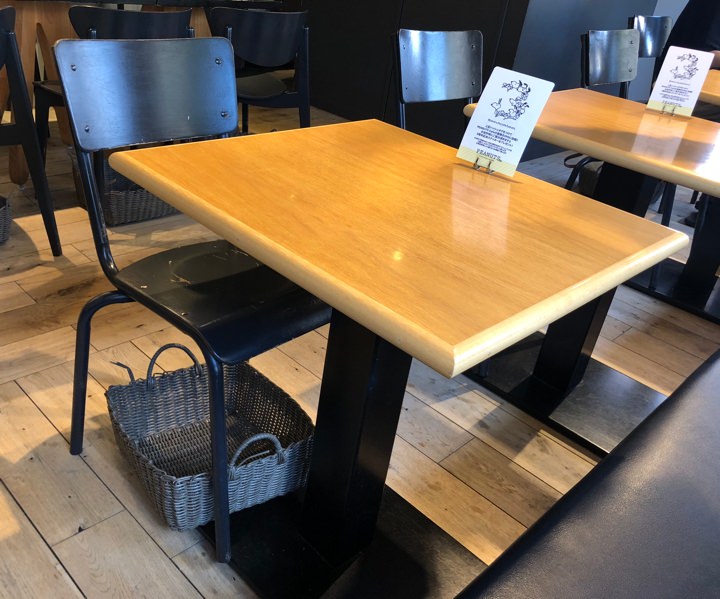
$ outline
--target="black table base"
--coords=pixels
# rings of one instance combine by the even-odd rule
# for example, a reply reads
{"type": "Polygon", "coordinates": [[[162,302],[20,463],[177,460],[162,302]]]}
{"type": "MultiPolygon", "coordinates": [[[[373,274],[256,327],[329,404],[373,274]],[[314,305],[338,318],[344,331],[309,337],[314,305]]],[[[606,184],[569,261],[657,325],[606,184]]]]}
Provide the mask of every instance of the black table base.
{"type": "Polygon", "coordinates": [[[601,457],[607,453],[663,401],[665,396],[591,358],[581,381],[569,391],[559,391],[539,380],[533,373],[544,335],[537,333],[487,361],[482,369],[477,368],[467,371],[465,375],[554,430],[601,457]]]}
{"type": "MultiPolygon", "coordinates": [[[[260,596],[269,599],[354,598],[393,599],[407,597],[453,597],[486,567],[483,563],[408,503],[386,487],[384,491],[376,531],[370,544],[350,562],[339,565],[330,564],[317,553],[298,531],[300,500],[295,496],[286,496],[231,515],[232,558],[230,565],[260,596]]],[[[215,527],[210,523],[200,529],[212,541],[215,527]]]]}
{"type": "Polygon", "coordinates": [[[685,268],[683,264],[672,259],[666,259],[655,268],[642,273],[626,283],[629,287],[661,300],[702,318],[720,324],[720,287],[716,276],[712,276],[697,284],[693,284],[683,277],[685,268]]]}

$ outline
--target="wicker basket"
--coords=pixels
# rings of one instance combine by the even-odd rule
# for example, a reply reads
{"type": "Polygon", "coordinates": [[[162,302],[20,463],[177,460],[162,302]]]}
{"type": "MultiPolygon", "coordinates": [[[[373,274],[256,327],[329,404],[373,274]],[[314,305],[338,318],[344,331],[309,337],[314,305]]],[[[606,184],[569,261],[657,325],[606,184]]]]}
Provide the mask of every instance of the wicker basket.
{"type": "MultiPolygon", "coordinates": [[[[146,380],[136,380],[129,368],[130,384],[110,387],[106,393],[115,436],[121,451],[137,473],[155,505],[172,529],[185,530],[204,524],[214,518],[211,461],[207,370],[183,345],[171,344],[159,349],[150,361],[146,380]],[[152,371],[159,355],[170,347],[178,347],[190,355],[195,363],[193,367],[153,376],[152,371]]],[[[231,513],[291,492],[305,484],[312,445],[313,426],[309,417],[291,397],[247,364],[243,363],[225,368],[226,419],[229,463],[229,501],[231,513]]]]}
{"type": "Polygon", "coordinates": [[[8,198],[0,197],[0,244],[5,242],[9,237],[12,220],[12,214],[8,198]]]}
{"type": "MultiPolygon", "coordinates": [[[[109,226],[114,226],[158,218],[179,213],[176,209],[161,200],[156,196],[125,177],[113,169],[106,158],[103,162],[103,189],[102,206],[105,223],[109,226]]],[[[86,206],[82,185],[80,179],[74,147],[68,147],[68,153],[71,157],[76,188],[80,200],[86,206]]]]}

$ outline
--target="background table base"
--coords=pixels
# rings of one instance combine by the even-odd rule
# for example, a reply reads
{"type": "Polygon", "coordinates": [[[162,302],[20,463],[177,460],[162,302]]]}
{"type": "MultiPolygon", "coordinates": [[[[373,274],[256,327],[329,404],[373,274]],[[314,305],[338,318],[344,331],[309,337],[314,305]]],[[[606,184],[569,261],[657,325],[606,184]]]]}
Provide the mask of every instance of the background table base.
{"type": "Polygon", "coordinates": [[[685,265],[673,259],[666,259],[657,266],[654,275],[649,269],[625,283],[630,287],[666,302],[712,322],[720,324],[720,288],[717,277],[713,277],[706,280],[700,285],[690,286],[686,280],[681,280],[685,265]]]}
{"type": "MultiPolygon", "coordinates": [[[[453,597],[486,567],[483,563],[386,486],[384,493],[377,528],[369,546],[350,562],[339,566],[328,564],[298,532],[300,502],[296,496],[283,497],[231,515],[232,555],[231,566],[263,598],[353,598],[394,599],[400,597],[453,597]]],[[[214,528],[211,522],[200,530],[212,541],[214,528]]]]}
{"type": "Polygon", "coordinates": [[[465,375],[510,403],[599,456],[605,455],[663,401],[665,396],[591,358],[582,379],[569,393],[563,394],[535,379],[532,375],[543,338],[539,332],[492,358],[486,366],[487,374],[476,368],[468,371],[465,375]]]}

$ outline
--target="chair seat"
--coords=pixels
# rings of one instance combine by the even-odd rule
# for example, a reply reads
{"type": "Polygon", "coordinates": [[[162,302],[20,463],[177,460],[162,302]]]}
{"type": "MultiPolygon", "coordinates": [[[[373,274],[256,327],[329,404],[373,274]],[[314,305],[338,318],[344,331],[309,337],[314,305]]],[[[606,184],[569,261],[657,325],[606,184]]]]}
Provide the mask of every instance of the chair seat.
{"type": "Polygon", "coordinates": [[[237,78],[236,82],[237,88],[237,94],[239,98],[258,99],[265,99],[275,97],[288,91],[288,87],[283,81],[271,74],[266,73],[250,76],[237,78]]]}
{"type": "Polygon", "coordinates": [[[219,240],[175,248],[144,258],[121,270],[114,281],[121,290],[186,331],[199,331],[218,358],[224,363],[238,363],[327,323],[330,317],[330,308],[320,300],[227,242],[219,240]]]}

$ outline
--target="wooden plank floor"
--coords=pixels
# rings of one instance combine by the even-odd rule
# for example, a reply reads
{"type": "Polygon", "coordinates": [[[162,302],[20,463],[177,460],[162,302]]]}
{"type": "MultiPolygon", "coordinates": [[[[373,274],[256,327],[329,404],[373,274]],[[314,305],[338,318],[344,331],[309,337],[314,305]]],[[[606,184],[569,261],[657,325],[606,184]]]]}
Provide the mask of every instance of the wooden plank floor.
{"type": "MultiPolygon", "coordinates": [[[[59,207],[57,214],[65,255],[53,260],[39,216],[35,213],[31,188],[21,189],[0,176],[0,193],[9,196],[17,214],[9,241],[0,246],[0,564],[0,597],[86,596],[91,597],[250,597],[254,596],[227,566],[214,563],[208,546],[195,531],[179,533],[168,530],[156,516],[115,446],[103,394],[108,385],[126,383],[127,374],[111,362],[122,362],[144,377],[149,357],[162,343],[177,341],[193,345],[163,321],[133,304],[102,310],[94,320],[85,447],[81,457],[69,456],[68,442],[75,321],[82,303],[108,286],[97,265],[86,214],[78,207],[66,152],[52,136],[47,173],[59,207]]],[[[592,468],[595,460],[461,376],[449,381],[417,362],[412,370],[387,483],[487,564],[491,561],[592,468]]],[[[616,296],[595,357],[667,395],[720,344],[720,328],[623,287],[616,296]]],[[[253,364],[295,397],[311,415],[315,415],[327,330],[323,328],[254,359],[253,364]]],[[[210,238],[211,234],[181,214],[152,222],[116,228],[111,234],[121,261],[129,261],[180,241],[210,238]]],[[[252,112],[251,127],[258,132],[294,126],[295,114],[282,111],[252,112]]],[[[565,176],[558,157],[523,165],[523,169],[548,180],[565,176]]],[[[168,370],[188,365],[180,351],[163,354],[158,367],[168,370]]],[[[313,124],[331,123],[339,119],[315,110],[313,124]]]]}

